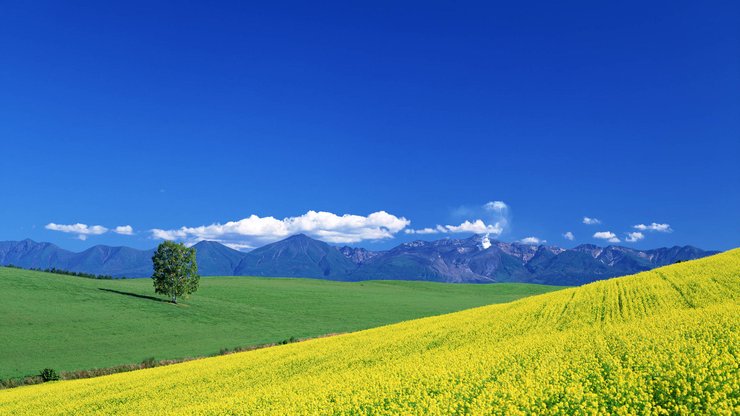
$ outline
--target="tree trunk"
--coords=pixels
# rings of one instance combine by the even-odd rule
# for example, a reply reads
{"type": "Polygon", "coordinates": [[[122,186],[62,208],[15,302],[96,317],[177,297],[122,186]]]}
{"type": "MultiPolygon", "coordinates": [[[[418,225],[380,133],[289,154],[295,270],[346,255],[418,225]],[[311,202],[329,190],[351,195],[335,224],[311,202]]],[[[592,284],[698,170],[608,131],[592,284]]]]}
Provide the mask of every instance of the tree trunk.
{"type": "Polygon", "coordinates": [[[172,302],[173,304],[177,304],[177,299],[176,295],[173,295],[172,298],[172,302]]]}

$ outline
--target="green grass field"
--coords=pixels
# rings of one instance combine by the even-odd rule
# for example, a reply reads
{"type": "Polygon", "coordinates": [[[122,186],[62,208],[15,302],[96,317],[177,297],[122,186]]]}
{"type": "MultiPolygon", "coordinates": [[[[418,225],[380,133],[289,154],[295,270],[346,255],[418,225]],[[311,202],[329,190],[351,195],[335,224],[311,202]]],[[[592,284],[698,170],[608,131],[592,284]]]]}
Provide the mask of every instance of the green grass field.
{"type": "Polygon", "coordinates": [[[0,390],[0,414],[25,415],[97,415],[101,414],[204,415],[326,415],[735,415],[740,407],[740,248],[710,257],[506,303],[390,325],[349,334],[95,378],[57,382],[0,390]]]}
{"type": "Polygon", "coordinates": [[[202,277],[199,292],[177,305],[167,303],[154,296],[151,279],[119,280],[97,280],[0,267],[0,379],[36,374],[43,368],[50,367],[62,372],[140,362],[146,358],[171,359],[216,354],[220,349],[277,342],[291,337],[302,338],[334,333],[354,331],[421,317],[441,314],[487,304],[507,302],[526,296],[552,291],[560,287],[520,284],[466,285],[417,282],[382,281],[347,283],[307,279],[282,279],[239,277],[202,277]]]}

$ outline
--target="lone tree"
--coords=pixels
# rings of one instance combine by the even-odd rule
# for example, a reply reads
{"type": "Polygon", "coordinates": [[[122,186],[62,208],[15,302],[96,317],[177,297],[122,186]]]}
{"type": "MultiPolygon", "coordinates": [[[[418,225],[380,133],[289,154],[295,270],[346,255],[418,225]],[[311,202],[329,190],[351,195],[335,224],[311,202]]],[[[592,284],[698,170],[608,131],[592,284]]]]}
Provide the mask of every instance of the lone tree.
{"type": "Polygon", "coordinates": [[[196,252],[194,248],[189,248],[180,243],[176,243],[169,241],[165,241],[159,245],[152,259],[154,270],[152,277],[156,293],[170,296],[172,303],[177,303],[177,297],[193,293],[197,290],[199,282],[198,270],[196,260],[196,252]]]}

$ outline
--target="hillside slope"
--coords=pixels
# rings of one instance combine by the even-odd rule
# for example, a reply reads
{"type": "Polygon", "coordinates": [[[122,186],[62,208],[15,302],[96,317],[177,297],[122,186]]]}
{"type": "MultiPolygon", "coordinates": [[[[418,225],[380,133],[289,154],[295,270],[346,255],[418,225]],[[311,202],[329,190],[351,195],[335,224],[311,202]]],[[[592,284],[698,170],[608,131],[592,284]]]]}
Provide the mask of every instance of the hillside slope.
{"type": "Polygon", "coordinates": [[[543,293],[560,288],[525,284],[477,285],[452,285],[418,282],[376,282],[348,283],[309,279],[276,279],[245,277],[210,277],[201,279],[199,291],[176,306],[161,301],[154,293],[151,279],[97,280],[0,267],[0,379],[36,374],[45,366],[67,371],[140,362],[148,357],[167,359],[215,354],[221,349],[276,342],[293,337],[301,338],[370,328],[405,320],[451,312],[488,304],[506,302],[526,296],[543,293]]]}
{"type": "Polygon", "coordinates": [[[27,387],[0,392],[0,414],[93,414],[105,412],[179,414],[184,413],[219,414],[329,414],[340,413],[483,414],[606,414],[732,414],[740,403],[740,373],[737,366],[740,352],[740,249],[715,256],[512,302],[398,324],[335,337],[107,377],[27,387]]]}

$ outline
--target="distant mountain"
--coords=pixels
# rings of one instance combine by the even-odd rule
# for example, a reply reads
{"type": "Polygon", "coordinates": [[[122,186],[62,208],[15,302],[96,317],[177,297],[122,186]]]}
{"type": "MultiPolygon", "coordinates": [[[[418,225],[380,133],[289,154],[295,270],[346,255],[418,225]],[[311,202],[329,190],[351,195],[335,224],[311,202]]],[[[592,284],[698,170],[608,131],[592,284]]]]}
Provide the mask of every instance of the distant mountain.
{"type": "Polygon", "coordinates": [[[139,277],[150,276],[152,272],[152,265],[151,260],[154,250],[139,250],[127,247],[113,247],[101,245],[94,246],[80,253],[76,253],[62,249],[51,243],[41,243],[28,239],[21,241],[10,241],[0,242],[0,265],[13,265],[25,268],[55,268],[69,271],[108,275],[116,277],[139,277]]]}
{"type": "MultiPolygon", "coordinates": [[[[152,275],[152,257],[155,249],[139,250],[127,247],[113,247],[102,245],[97,245],[79,253],[70,252],[50,243],[40,243],[29,239],[21,241],[10,241],[0,242],[0,265],[13,265],[25,268],[37,268],[44,269],[55,268],[70,271],[106,275],[117,277],[148,277],[152,275]]],[[[200,274],[205,275],[231,275],[238,264],[246,253],[236,251],[218,243],[207,241],[202,241],[195,245],[196,251],[196,256],[200,274]]]]}
{"type": "Polygon", "coordinates": [[[561,253],[563,249],[548,247],[491,241],[479,236],[473,236],[467,239],[446,239],[434,241],[416,241],[402,244],[391,250],[369,260],[364,266],[359,268],[351,277],[356,280],[373,279],[396,279],[400,276],[413,276],[415,280],[423,280],[453,282],[520,282],[533,280],[533,274],[526,266],[530,261],[545,262],[561,253]]]}
{"type": "Polygon", "coordinates": [[[196,250],[196,260],[198,265],[199,273],[206,276],[226,276],[233,275],[235,270],[247,254],[227,247],[217,242],[209,241],[201,241],[193,246],[196,250]]]}
{"type": "Polygon", "coordinates": [[[665,248],[643,251],[617,246],[600,247],[593,245],[583,245],[570,249],[542,245],[538,246],[487,240],[481,236],[473,236],[467,239],[448,239],[433,241],[416,241],[402,244],[391,250],[371,258],[350,276],[350,280],[381,279],[406,279],[451,282],[523,282],[559,285],[578,285],[602,279],[631,274],[680,261],[698,258],[717,253],[713,251],[704,251],[690,246],[665,248]]]}
{"type": "Polygon", "coordinates": [[[465,240],[445,239],[434,241],[416,241],[402,244],[388,251],[372,257],[351,275],[351,280],[383,279],[395,279],[458,282],[491,282],[496,281],[489,277],[475,273],[470,269],[469,264],[476,254],[483,253],[482,248],[478,246],[478,242],[471,239],[465,240]]]}
{"type": "Polygon", "coordinates": [[[311,277],[338,280],[345,280],[358,266],[345,256],[335,247],[302,234],[298,234],[254,250],[246,254],[234,270],[234,274],[239,275],[292,277],[311,277]]]}
{"type": "Polygon", "coordinates": [[[348,246],[344,246],[338,249],[344,256],[348,258],[357,265],[361,265],[365,263],[375,256],[385,253],[385,251],[370,251],[366,249],[362,248],[357,248],[348,246]]]}
{"type": "Polygon", "coordinates": [[[41,267],[45,268],[49,265],[62,264],[67,264],[76,253],[62,249],[55,245],[50,243],[38,243],[30,239],[26,239],[21,241],[8,241],[0,242],[0,264],[6,265],[11,264],[25,268],[36,267],[41,267]]]}
{"type": "Polygon", "coordinates": [[[116,277],[126,276],[127,277],[136,277],[151,276],[153,269],[151,260],[154,253],[154,249],[146,250],[139,250],[127,247],[113,247],[101,245],[96,245],[80,253],[73,256],[68,266],[56,267],[66,270],[108,275],[116,277]]]}
{"type": "Polygon", "coordinates": [[[578,285],[607,278],[631,274],[680,261],[699,258],[717,253],[716,251],[704,251],[692,246],[665,248],[643,251],[617,246],[600,247],[593,245],[583,245],[570,249],[542,245],[538,246],[489,240],[479,235],[464,239],[449,239],[434,241],[416,241],[403,244],[369,260],[351,275],[351,280],[359,280],[383,278],[395,280],[399,276],[409,279],[451,282],[523,282],[562,285],[578,285]]]}
{"type": "MultiPolygon", "coordinates": [[[[479,283],[498,282],[524,282],[563,285],[578,285],[601,279],[630,274],[681,261],[694,259],[717,253],[689,246],[641,250],[618,246],[602,247],[586,244],[570,249],[542,245],[538,246],[496,241],[477,235],[464,239],[445,239],[434,241],[416,241],[404,243],[388,251],[374,251],[346,246],[339,248],[300,234],[262,247],[247,253],[236,251],[216,242],[202,241],[195,245],[200,275],[244,275],[286,277],[307,277],[346,281],[357,281],[373,279],[479,283]]],[[[24,240],[0,242],[0,265],[14,265],[26,268],[55,268],[72,271],[111,275],[115,277],[149,277],[152,272],[151,259],[154,250],[138,250],[126,247],[95,246],[80,253],[76,253],[62,249],[53,244],[24,240]]]]}

